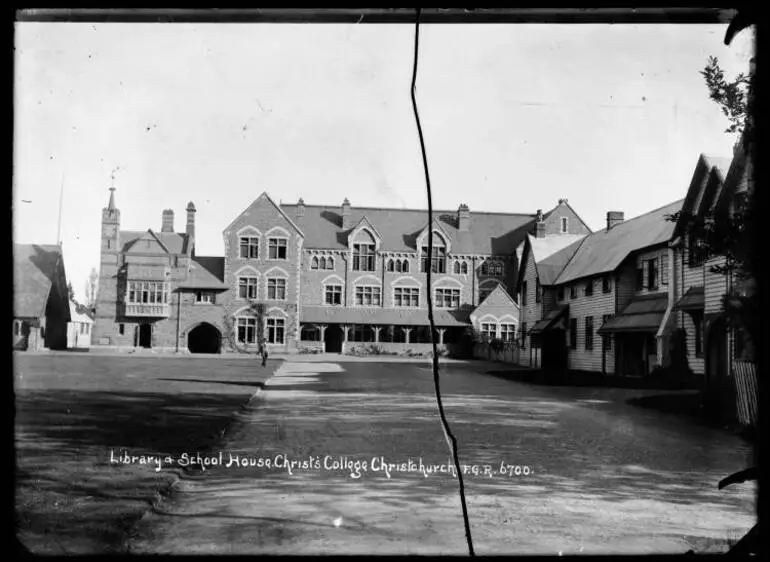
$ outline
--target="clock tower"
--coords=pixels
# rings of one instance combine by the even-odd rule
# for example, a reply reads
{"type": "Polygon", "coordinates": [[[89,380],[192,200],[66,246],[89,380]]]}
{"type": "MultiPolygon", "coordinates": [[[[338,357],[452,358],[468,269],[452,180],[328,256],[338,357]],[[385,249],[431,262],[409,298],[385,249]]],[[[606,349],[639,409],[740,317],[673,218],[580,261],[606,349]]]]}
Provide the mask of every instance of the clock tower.
{"type": "Polygon", "coordinates": [[[120,213],[115,204],[115,187],[110,187],[110,195],[107,207],[102,209],[100,260],[99,276],[95,307],[96,307],[92,336],[92,346],[113,345],[113,340],[119,331],[115,321],[118,301],[118,276],[120,264],[120,213]]]}

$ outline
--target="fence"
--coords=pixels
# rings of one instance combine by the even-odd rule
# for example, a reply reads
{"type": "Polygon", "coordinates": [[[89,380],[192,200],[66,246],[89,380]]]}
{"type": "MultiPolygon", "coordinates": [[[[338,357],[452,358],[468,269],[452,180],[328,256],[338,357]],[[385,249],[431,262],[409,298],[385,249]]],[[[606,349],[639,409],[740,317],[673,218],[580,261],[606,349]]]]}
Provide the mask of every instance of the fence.
{"type": "Polygon", "coordinates": [[[519,364],[521,350],[517,342],[507,342],[502,345],[502,348],[494,349],[490,343],[486,342],[474,343],[473,354],[474,358],[513,364],[519,364]]]}
{"type": "Polygon", "coordinates": [[[758,422],[758,385],[756,367],[756,363],[745,361],[734,361],[733,366],[737,420],[743,427],[756,427],[758,422]]]}

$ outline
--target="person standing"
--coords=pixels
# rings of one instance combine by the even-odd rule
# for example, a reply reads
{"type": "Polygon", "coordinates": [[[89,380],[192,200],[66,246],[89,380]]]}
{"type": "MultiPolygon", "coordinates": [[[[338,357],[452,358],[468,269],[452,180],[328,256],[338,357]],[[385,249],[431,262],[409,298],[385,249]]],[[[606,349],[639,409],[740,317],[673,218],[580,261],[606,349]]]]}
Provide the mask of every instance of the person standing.
{"type": "Polygon", "coordinates": [[[266,346],[264,340],[260,342],[260,346],[259,351],[262,361],[262,367],[266,367],[266,362],[268,355],[266,346]]]}

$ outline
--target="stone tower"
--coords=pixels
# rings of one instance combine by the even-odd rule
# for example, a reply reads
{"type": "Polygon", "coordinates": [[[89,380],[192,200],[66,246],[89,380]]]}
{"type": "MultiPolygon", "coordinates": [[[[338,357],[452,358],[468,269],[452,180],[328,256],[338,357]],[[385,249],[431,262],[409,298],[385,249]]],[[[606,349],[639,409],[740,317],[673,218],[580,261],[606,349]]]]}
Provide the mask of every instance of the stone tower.
{"type": "Polygon", "coordinates": [[[98,286],[96,298],[96,308],[92,334],[92,346],[112,345],[112,337],[117,329],[116,324],[118,293],[118,272],[120,265],[119,233],[120,229],[120,212],[115,204],[115,188],[111,186],[108,206],[102,209],[101,240],[100,262],[98,286]]]}

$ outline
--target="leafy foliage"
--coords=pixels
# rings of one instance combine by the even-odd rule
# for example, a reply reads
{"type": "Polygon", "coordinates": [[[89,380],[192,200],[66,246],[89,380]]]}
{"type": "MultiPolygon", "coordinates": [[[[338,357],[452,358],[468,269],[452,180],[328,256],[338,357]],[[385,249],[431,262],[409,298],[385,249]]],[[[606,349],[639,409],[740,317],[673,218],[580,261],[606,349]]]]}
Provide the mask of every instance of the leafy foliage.
{"type": "Polygon", "coordinates": [[[730,124],[724,132],[741,134],[745,132],[747,125],[746,117],[749,113],[749,105],[752,83],[749,76],[742,73],[738,75],[731,81],[727,81],[716,57],[709,57],[707,65],[701,73],[705,80],[709,93],[709,97],[719,105],[723,113],[728,119],[730,124]]]}

